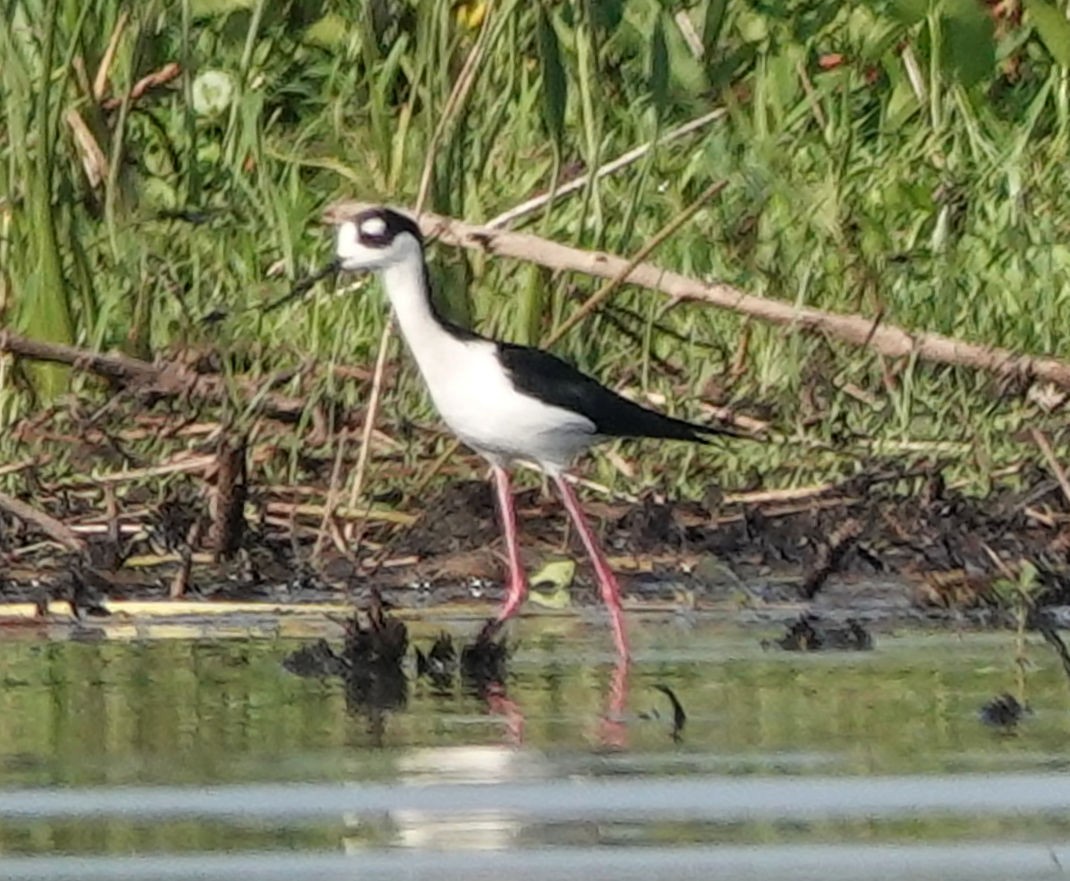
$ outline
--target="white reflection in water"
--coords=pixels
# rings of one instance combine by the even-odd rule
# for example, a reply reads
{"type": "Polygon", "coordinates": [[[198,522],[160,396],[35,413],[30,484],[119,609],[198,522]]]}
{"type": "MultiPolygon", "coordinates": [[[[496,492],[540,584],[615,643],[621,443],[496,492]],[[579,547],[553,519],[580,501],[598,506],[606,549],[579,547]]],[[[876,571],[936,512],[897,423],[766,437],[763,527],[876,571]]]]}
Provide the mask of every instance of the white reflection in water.
{"type": "MultiPolygon", "coordinates": [[[[391,845],[404,848],[427,848],[437,850],[503,850],[515,847],[524,823],[516,812],[493,807],[494,790],[488,789],[488,806],[486,810],[471,810],[448,814],[405,808],[389,811],[380,823],[352,815],[346,816],[346,826],[357,833],[343,839],[346,853],[364,851],[385,833],[391,845]]],[[[540,752],[509,745],[476,745],[419,749],[407,753],[398,762],[399,786],[412,785],[418,786],[451,783],[498,785],[505,783],[547,779],[552,776],[551,766],[540,752]]]]}

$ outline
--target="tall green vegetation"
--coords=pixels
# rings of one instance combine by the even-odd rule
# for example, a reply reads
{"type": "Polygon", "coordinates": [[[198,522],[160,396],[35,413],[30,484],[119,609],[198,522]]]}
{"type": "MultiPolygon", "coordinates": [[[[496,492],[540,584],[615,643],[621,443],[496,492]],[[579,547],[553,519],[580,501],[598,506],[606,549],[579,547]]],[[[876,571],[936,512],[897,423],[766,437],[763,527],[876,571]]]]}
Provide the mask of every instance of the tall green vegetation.
{"type": "MultiPolygon", "coordinates": [[[[482,26],[494,28],[470,98],[436,150],[429,208],[481,221],[721,105],[728,115],[692,137],[655,148],[624,172],[597,180],[525,222],[541,233],[580,245],[632,253],[715,179],[730,181],[724,193],[654,256],[666,266],[771,296],[1029,351],[1070,355],[1070,251],[1067,235],[1070,27],[1061,1],[875,0],[871,2],[588,0],[509,2],[188,0],[137,4],[111,0],[10,0],[0,29],[1,322],[39,337],[142,355],[183,347],[216,349],[244,370],[270,371],[312,356],[323,362],[368,362],[385,315],[377,297],[320,298],[265,315],[256,308],[324,259],[330,238],[315,221],[323,204],[342,195],[412,204],[431,140],[461,64],[482,26]],[[209,324],[202,317],[221,307],[231,317],[209,324]]],[[[643,292],[624,291],[600,315],[568,334],[558,347],[586,369],[633,385],[772,410],[784,430],[824,442],[970,441],[966,468],[988,468],[1005,456],[1004,439],[1031,412],[1029,403],[1001,398],[983,376],[878,357],[693,306],[673,306],[643,292]]],[[[435,272],[451,311],[489,331],[528,341],[547,335],[591,285],[587,280],[438,249],[435,272]]],[[[0,419],[10,420],[67,386],[66,372],[16,373],[0,370],[0,419]]],[[[775,450],[760,453],[785,482],[836,464],[775,450]]],[[[392,409],[423,419],[426,406],[405,372],[392,409]]],[[[728,472],[743,472],[757,453],[740,452],[719,461],[728,472]]]]}

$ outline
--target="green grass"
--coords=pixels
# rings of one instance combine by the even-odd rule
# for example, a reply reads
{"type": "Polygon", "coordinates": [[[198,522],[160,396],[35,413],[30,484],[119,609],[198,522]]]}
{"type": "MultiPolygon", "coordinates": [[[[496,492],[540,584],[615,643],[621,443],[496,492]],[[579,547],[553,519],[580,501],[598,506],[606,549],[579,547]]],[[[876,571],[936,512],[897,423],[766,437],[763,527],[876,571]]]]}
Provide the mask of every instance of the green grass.
{"type": "MultiPolygon", "coordinates": [[[[672,14],[685,7],[648,0],[490,3],[489,45],[470,96],[437,149],[428,208],[477,221],[507,210],[579,163],[592,168],[720,104],[728,117],[528,219],[531,230],[572,244],[632,254],[711,182],[726,178],[729,187],[654,255],[656,263],[790,302],[884,317],[885,321],[1027,352],[1070,357],[1070,262],[1065,205],[1070,104],[1066,23],[1052,6],[1032,2],[1023,22],[993,22],[974,0],[837,3],[698,2],[686,10],[704,46],[696,59],[672,14]]],[[[341,299],[322,296],[266,315],[257,309],[325,260],[332,242],[316,219],[325,204],[341,196],[413,204],[430,143],[484,5],[367,0],[359,17],[345,3],[208,0],[132,6],[115,0],[24,0],[10,3],[0,35],[0,212],[0,322],[40,337],[146,356],[190,348],[224,351],[229,369],[261,375],[313,358],[321,366],[318,392],[357,408],[367,389],[332,378],[330,364],[370,365],[385,315],[383,299],[366,283],[341,299]],[[184,71],[172,84],[105,112],[90,88],[122,12],[130,15],[109,71],[109,97],[121,98],[142,77],[176,60],[184,71]],[[99,185],[91,186],[64,114],[79,111],[107,161],[99,185]],[[216,108],[194,107],[206,71],[226,73],[232,94],[216,108]],[[201,317],[221,306],[229,319],[209,325],[201,317]]],[[[693,494],[711,480],[738,487],[757,469],[770,486],[851,474],[874,445],[892,457],[935,459],[936,452],[902,452],[903,441],[965,441],[967,454],[947,455],[951,475],[982,489],[992,469],[1036,454],[1013,437],[1026,422],[1045,423],[1020,392],[968,371],[878,358],[870,353],[693,305],[671,305],[646,291],[625,290],[556,346],[582,368],[614,384],[680,396],[679,413],[693,415],[691,400],[709,396],[764,415],[796,443],[708,452],[665,446],[643,465],[645,481],[693,494]],[[745,324],[750,341],[738,376],[725,379],[745,324]]],[[[435,274],[450,310],[484,330],[522,341],[543,337],[598,285],[588,278],[554,277],[520,264],[437,248],[435,274]]],[[[96,383],[58,371],[15,371],[0,369],[0,421],[9,424],[35,412],[67,385],[88,399],[102,395],[96,383]]],[[[386,420],[434,421],[414,370],[406,367],[385,401],[386,420]]],[[[614,469],[598,458],[591,474],[616,484],[614,469]]]]}

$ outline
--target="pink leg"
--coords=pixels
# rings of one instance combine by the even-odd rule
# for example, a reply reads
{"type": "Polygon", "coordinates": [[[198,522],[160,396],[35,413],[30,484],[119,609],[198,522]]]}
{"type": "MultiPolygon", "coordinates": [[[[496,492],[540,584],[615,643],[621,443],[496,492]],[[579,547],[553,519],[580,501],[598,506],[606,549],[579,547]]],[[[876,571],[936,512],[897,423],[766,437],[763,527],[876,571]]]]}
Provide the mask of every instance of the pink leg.
{"type": "Polygon", "coordinates": [[[505,723],[509,744],[515,746],[523,746],[525,718],[518,704],[509,698],[500,684],[495,683],[489,687],[486,696],[488,708],[491,713],[502,717],[505,723]]]}
{"type": "Polygon", "coordinates": [[[606,711],[600,724],[600,740],[604,746],[621,749],[627,746],[627,734],[624,719],[624,713],[629,673],[629,659],[625,656],[620,656],[614,670],[607,699],[606,711]]]}
{"type": "Polygon", "coordinates": [[[594,534],[587,523],[575,493],[561,475],[553,475],[567,509],[579,532],[586,550],[594,566],[604,602],[610,614],[618,653],[623,658],[627,658],[629,654],[626,634],[623,620],[619,586],[594,534]]]}
{"type": "Polygon", "coordinates": [[[499,504],[500,513],[507,551],[509,568],[509,581],[506,600],[497,618],[497,622],[501,623],[516,613],[523,602],[527,591],[527,581],[522,566],[519,550],[515,512],[509,478],[505,469],[497,465],[492,465],[499,504]]]}

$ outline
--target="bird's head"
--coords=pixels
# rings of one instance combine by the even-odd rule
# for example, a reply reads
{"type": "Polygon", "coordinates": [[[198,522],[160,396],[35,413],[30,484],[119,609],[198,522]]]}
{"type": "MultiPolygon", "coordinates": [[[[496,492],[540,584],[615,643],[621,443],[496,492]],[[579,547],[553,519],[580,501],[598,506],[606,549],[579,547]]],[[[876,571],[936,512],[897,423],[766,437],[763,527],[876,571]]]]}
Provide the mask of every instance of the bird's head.
{"type": "Polygon", "coordinates": [[[383,206],[359,210],[351,215],[338,218],[336,247],[338,267],[347,271],[371,271],[382,270],[411,259],[421,257],[423,240],[419,226],[411,217],[383,206]]]}

